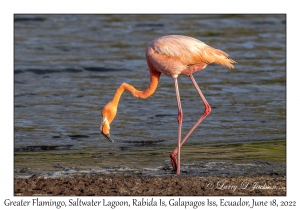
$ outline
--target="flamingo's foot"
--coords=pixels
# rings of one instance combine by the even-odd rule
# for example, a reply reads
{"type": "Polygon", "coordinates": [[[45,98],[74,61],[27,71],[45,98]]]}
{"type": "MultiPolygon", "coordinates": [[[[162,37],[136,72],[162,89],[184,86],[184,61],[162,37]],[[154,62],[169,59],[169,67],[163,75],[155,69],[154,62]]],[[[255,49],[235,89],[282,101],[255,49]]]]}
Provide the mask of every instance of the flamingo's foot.
{"type": "Polygon", "coordinates": [[[173,152],[170,154],[170,155],[172,167],[173,167],[173,170],[177,171],[177,153],[173,152]]]}

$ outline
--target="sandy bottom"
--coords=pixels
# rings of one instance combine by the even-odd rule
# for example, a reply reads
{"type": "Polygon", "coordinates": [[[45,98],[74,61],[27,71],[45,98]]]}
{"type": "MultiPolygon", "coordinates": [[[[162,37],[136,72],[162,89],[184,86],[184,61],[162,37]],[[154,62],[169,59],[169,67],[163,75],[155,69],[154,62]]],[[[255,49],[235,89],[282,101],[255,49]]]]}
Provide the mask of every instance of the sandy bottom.
{"type": "Polygon", "coordinates": [[[73,177],[48,178],[41,176],[35,175],[29,178],[14,178],[14,195],[19,196],[41,195],[66,196],[123,196],[127,195],[132,196],[165,196],[169,195],[180,196],[192,196],[196,195],[215,196],[231,195],[246,196],[286,196],[286,176],[242,176],[220,177],[210,177],[175,175],[171,176],[159,177],[129,176],[105,175],[95,175],[87,174],[73,177]]]}

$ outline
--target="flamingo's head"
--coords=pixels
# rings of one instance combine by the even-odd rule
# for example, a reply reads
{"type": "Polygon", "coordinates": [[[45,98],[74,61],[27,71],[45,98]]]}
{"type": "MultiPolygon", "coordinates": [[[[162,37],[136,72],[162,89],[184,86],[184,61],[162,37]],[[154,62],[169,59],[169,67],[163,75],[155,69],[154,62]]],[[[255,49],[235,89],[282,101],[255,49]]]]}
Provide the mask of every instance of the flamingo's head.
{"type": "Polygon", "coordinates": [[[102,113],[102,121],[100,125],[100,130],[101,132],[109,141],[114,142],[110,135],[110,123],[112,122],[116,115],[117,111],[117,107],[115,106],[110,102],[103,108],[102,113]]]}

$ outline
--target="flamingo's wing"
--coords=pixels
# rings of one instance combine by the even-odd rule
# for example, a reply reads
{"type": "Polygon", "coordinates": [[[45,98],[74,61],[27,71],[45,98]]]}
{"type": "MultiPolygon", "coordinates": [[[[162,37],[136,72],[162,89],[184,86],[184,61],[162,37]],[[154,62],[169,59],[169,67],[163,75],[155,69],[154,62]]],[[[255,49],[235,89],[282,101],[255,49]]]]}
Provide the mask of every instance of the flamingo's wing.
{"type": "Polygon", "coordinates": [[[237,63],[228,57],[228,54],[220,50],[213,48],[198,40],[190,37],[177,35],[171,35],[167,36],[161,37],[153,41],[152,46],[153,48],[158,54],[167,56],[165,58],[174,58],[177,60],[181,60],[181,63],[187,66],[199,63],[204,63],[208,64],[213,63],[224,65],[230,68],[235,68],[232,64],[237,63]]]}

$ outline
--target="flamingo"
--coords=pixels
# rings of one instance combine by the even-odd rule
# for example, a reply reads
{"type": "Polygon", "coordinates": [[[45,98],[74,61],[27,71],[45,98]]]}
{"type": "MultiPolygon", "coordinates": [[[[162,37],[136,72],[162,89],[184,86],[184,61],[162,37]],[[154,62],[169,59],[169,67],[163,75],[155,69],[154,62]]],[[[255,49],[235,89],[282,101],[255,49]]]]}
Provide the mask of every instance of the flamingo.
{"type": "Polygon", "coordinates": [[[143,91],[138,90],[130,84],[123,83],[118,87],[112,100],[103,107],[102,114],[102,122],[100,125],[100,131],[109,141],[114,142],[114,141],[110,135],[110,125],[114,119],[117,113],[117,109],[120,98],[122,94],[125,90],[129,91],[134,97],[145,99],[152,95],[157,88],[161,73],[172,77],[174,81],[178,110],[178,114],[177,118],[178,122],[178,131],[177,146],[170,155],[172,167],[176,174],[180,174],[180,149],[190,135],[194,130],[204,119],[211,112],[211,108],[201,91],[192,74],[203,69],[209,64],[214,63],[226,66],[233,70],[235,61],[229,58],[228,54],[218,49],[209,46],[199,40],[191,37],[180,35],[168,35],[157,38],[150,42],[146,49],[146,57],[150,75],[150,82],[148,88],[143,91]],[[202,115],[185,136],[182,140],[181,138],[181,130],[183,119],[183,114],[181,106],[177,77],[182,74],[188,75],[196,89],[204,105],[205,109],[202,115]]]}

